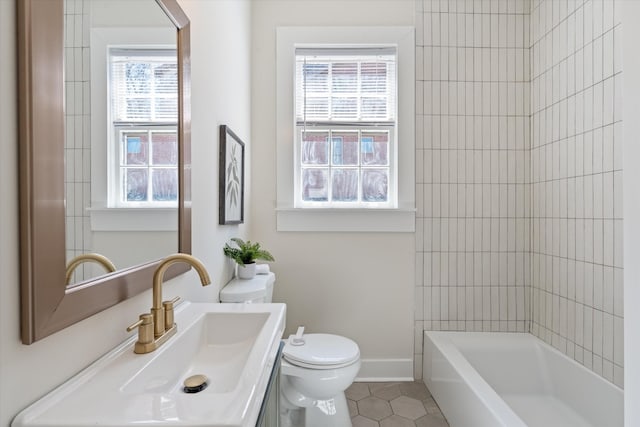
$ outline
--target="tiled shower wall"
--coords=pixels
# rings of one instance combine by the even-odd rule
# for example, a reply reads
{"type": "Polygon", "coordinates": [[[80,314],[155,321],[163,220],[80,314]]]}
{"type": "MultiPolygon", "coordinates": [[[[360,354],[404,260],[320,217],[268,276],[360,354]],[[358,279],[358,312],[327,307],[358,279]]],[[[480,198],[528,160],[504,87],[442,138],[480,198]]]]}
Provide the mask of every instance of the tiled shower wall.
{"type": "Polygon", "coordinates": [[[530,156],[530,4],[524,0],[495,1],[477,0],[417,0],[417,153],[417,269],[415,325],[415,375],[421,378],[423,330],[511,331],[528,331],[530,286],[530,156]]]}
{"type": "Polygon", "coordinates": [[[532,170],[532,316],[531,332],[610,381],[622,386],[623,368],[622,174],[620,89],[619,20],[614,17],[617,0],[560,1],[556,0],[534,0],[531,5],[532,57],[532,170]]]}
{"type": "MultiPolygon", "coordinates": [[[[89,17],[88,3],[83,0],[64,0],[65,14],[65,169],[66,227],[66,240],[67,260],[86,252],[86,248],[91,248],[90,218],[86,209],[90,206],[90,90],[89,17]]],[[[91,263],[78,266],[72,282],[80,281],[95,274],[93,270],[100,271],[91,263]]]]}
{"type": "Polygon", "coordinates": [[[597,373],[621,386],[623,374],[622,194],[619,23],[614,0],[417,0],[417,140],[416,145],[418,211],[416,245],[415,376],[422,377],[422,330],[490,330],[531,332],[597,373]]]}

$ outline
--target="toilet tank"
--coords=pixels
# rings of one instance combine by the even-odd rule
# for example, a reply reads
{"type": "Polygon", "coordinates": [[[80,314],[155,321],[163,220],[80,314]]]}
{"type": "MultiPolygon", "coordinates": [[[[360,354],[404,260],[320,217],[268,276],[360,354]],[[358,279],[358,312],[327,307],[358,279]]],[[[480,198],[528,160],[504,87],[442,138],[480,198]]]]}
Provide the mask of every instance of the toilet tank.
{"type": "Polygon", "coordinates": [[[251,279],[240,279],[236,278],[229,282],[220,292],[220,302],[225,303],[272,303],[273,288],[275,281],[275,274],[271,272],[267,274],[259,274],[251,279]]]}

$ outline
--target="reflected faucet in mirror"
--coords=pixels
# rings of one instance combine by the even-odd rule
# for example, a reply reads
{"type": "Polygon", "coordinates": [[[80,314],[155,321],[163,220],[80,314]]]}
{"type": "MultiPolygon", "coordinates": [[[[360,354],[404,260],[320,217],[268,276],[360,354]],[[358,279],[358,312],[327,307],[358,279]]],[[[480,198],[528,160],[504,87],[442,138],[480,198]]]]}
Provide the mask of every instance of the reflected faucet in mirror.
{"type": "Polygon", "coordinates": [[[74,271],[78,266],[86,262],[94,262],[103,266],[105,270],[109,273],[115,272],[117,270],[115,265],[106,257],[100,254],[94,253],[89,253],[77,256],[71,260],[69,262],[66,267],[65,285],[69,285],[74,271]]]}
{"type": "Polygon", "coordinates": [[[211,280],[205,266],[196,258],[190,255],[181,253],[177,253],[165,258],[158,266],[154,273],[152,294],[153,304],[150,313],[141,314],[138,321],[127,328],[128,333],[138,328],[138,340],[135,344],[134,349],[134,353],[143,354],[151,352],[158,348],[172,336],[177,332],[177,326],[174,322],[174,304],[179,300],[179,296],[169,301],[162,301],[162,288],[163,278],[166,271],[171,265],[181,262],[191,265],[197,272],[200,278],[203,287],[210,284],[211,280]]]}

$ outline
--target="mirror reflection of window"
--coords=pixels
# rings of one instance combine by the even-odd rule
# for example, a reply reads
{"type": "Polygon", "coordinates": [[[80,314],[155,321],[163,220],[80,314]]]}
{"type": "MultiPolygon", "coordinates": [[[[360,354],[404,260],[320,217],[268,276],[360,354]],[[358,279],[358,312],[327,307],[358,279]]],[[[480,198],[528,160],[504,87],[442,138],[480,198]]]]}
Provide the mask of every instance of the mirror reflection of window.
{"type": "Polygon", "coordinates": [[[121,207],[169,207],[178,205],[178,163],[177,124],[178,116],[177,93],[177,66],[175,49],[127,48],[109,48],[109,98],[111,114],[110,122],[113,136],[110,153],[114,157],[110,163],[115,166],[109,176],[109,205],[121,207]]]}

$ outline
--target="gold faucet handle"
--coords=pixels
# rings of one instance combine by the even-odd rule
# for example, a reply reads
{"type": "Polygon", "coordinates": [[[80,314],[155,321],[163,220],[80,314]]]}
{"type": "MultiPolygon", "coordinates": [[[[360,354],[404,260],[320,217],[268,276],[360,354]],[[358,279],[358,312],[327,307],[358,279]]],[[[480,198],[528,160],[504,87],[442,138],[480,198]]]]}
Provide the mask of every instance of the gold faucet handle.
{"type": "Polygon", "coordinates": [[[177,296],[171,300],[168,300],[163,302],[163,306],[167,309],[167,307],[173,308],[173,305],[179,301],[181,297],[177,296]]]}
{"type": "Polygon", "coordinates": [[[174,325],[174,304],[180,300],[180,297],[176,297],[169,301],[164,301],[163,304],[164,312],[165,310],[164,321],[165,331],[171,329],[174,325]]]}
{"type": "Polygon", "coordinates": [[[153,319],[150,313],[140,314],[138,321],[126,328],[127,332],[130,332],[137,328],[138,328],[138,342],[144,344],[152,342],[154,337],[153,332],[153,319]]]}
{"type": "Polygon", "coordinates": [[[133,324],[127,327],[126,330],[128,332],[130,332],[137,328],[143,324],[143,320],[141,319],[139,320],[133,324]]]}

